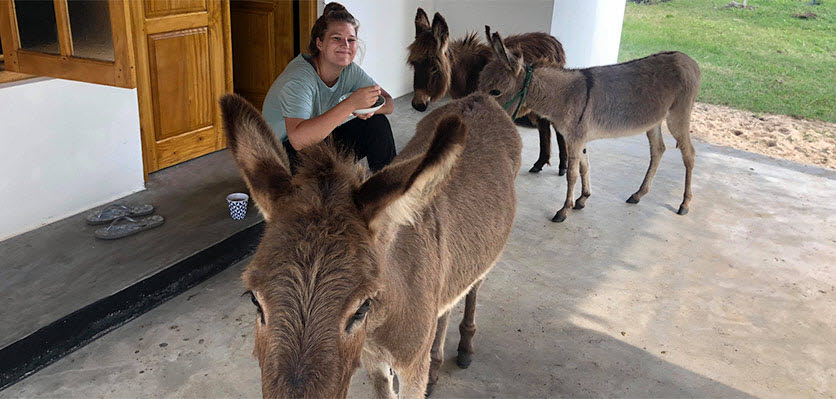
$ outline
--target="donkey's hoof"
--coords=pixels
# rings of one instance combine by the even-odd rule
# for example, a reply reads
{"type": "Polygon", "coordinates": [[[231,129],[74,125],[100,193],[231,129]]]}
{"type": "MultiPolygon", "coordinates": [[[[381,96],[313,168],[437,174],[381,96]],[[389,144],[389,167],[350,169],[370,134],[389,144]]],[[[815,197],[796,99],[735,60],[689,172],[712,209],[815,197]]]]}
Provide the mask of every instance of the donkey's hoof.
{"type": "Polygon", "coordinates": [[[467,369],[470,365],[472,361],[472,357],[471,354],[465,353],[459,353],[457,357],[456,362],[457,366],[462,369],[467,369]]]}
{"type": "Polygon", "coordinates": [[[529,171],[529,173],[539,173],[541,170],[542,172],[542,165],[539,165],[539,166],[535,164],[529,171]]]}
{"type": "Polygon", "coordinates": [[[635,196],[635,194],[634,194],[625,201],[630,204],[635,204],[639,203],[640,199],[635,196]]]}
{"type": "Polygon", "coordinates": [[[688,208],[681,206],[680,207],[677,213],[677,214],[681,215],[685,215],[688,214],[689,210],[688,208]]]}
{"type": "Polygon", "coordinates": [[[553,222],[563,222],[566,218],[566,216],[565,215],[561,215],[558,211],[551,220],[553,222]]]}
{"type": "Polygon", "coordinates": [[[585,206],[586,205],[580,202],[576,201],[576,202],[573,208],[575,210],[579,210],[584,208],[585,206]]]}
{"type": "Polygon", "coordinates": [[[566,174],[567,170],[567,168],[565,167],[560,167],[558,171],[558,175],[560,176],[564,176],[566,174]]]}

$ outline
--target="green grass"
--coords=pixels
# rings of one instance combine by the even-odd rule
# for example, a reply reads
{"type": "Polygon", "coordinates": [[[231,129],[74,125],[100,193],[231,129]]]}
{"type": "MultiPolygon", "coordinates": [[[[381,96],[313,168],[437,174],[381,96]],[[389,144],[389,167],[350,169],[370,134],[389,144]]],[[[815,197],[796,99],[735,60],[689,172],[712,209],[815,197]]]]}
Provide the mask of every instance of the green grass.
{"type": "Polygon", "coordinates": [[[673,0],[652,5],[638,5],[628,1],[625,13],[619,60],[624,61],[645,56],[656,52],[673,50],[682,51],[696,60],[701,67],[702,79],[698,101],[767,113],[775,113],[836,122],[836,0],[823,0],[821,5],[808,5],[809,0],[748,0],[753,9],[723,8],[732,0],[673,0]],[[792,15],[813,12],[818,16],[814,19],[798,19],[792,15]]]}

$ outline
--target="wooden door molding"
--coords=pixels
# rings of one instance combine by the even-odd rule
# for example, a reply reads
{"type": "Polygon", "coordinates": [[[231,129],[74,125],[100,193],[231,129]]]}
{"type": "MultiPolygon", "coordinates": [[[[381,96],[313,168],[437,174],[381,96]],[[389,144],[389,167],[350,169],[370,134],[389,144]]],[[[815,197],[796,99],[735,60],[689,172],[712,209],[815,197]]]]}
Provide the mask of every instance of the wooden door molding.
{"type": "Polygon", "coordinates": [[[297,0],[299,3],[299,19],[298,23],[300,52],[304,53],[308,53],[308,45],[310,41],[310,33],[318,16],[317,0],[297,0]]]}
{"type": "Polygon", "coordinates": [[[220,111],[216,101],[221,95],[232,91],[229,61],[229,2],[220,0],[146,0],[130,2],[136,52],[136,74],[142,136],[144,171],[147,179],[148,173],[189,160],[225,148],[220,111]]]}

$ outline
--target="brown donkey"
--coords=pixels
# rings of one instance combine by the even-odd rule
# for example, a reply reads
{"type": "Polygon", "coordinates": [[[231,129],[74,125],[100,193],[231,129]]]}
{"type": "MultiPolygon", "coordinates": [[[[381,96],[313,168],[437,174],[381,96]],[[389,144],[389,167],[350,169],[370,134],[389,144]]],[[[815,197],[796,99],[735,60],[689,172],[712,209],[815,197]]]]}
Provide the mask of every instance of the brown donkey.
{"type": "Polygon", "coordinates": [[[466,368],[471,361],[476,293],[482,279],[500,257],[511,231],[516,207],[514,180],[520,166],[521,140],[512,122],[492,98],[480,93],[443,105],[419,121],[415,135],[392,164],[370,176],[350,158],[324,143],[301,152],[298,172],[291,177],[285,152],[258,112],[238,95],[228,95],[220,100],[229,146],[266,221],[265,234],[242,278],[257,308],[254,351],[262,371],[263,397],[346,397],[351,376],[361,361],[369,374],[377,397],[394,398],[390,368],[399,376],[401,397],[420,398],[434,385],[443,356],[444,340],[450,309],[466,295],[466,307],[458,350],[458,365],[466,368]]]}
{"type": "MultiPolygon", "coordinates": [[[[477,91],[480,72],[494,56],[491,48],[480,40],[475,32],[449,43],[449,30],[446,21],[439,13],[435,14],[431,25],[424,9],[418,8],[415,20],[416,35],[413,42],[408,48],[409,53],[407,61],[412,67],[414,71],[412,107],[423,113],[431,101],[441,98],[449,91],[451,98],[457,99],[477,91]]],[[[561,67],[565,64],[565,53],[559,41],[547,34],[539,32],[510,36],[506,40],[508,47],[518,51],[527,59],[547,59],[561,67]]],[[[534,114],[530,114],[538,128],[540,141],[540,153],[538,159],[529,171],[533,173],[540,172],[550,159],[550,122],[534,114]]],[[[564,139],[555,126],[559,155],[559,176],[566,172],[566,151],[564,139]]],[[[527,111],[523,109],[521,115],[526,115],[527,111]]]]}
{"type": "Polygon", "coordinates": [[[546,65],[525,66],[521,58],[506,47],[498,34],[494,33],[491,38],[492,47],[498,57],[485,67],[480,77],[480,90],[491,93],[501,104],[523,90],[526,81],[530,82],[526,102],[527,107],[552,121],[565,136],[568,154],[567,193],[564,205],[551,220],[555,222],[564,221],[570,208],[581,209],[590,195],[589,166],[584,147],[589,140],[621,137],[646,132],[650,145],[651,158],[649,167],[639,190],[628,199],[628,203],[637,203],[648,191],[665,148],[661,133],[661,123],[665,120],[680,150],[685,167],[685,183],[684,198],[677,213],[683,215],[688,212],[691,199],[691,179],[694,162],[694,150],[690,138],[690,116],[700,84],[700,71],[696,62],[685,54],[678,52],[666,52],[619,64],[576,70],[567,70],[546,65]],[[576,202],[573,197],[574,186],[580,172],[583,192],[576,202]]]}

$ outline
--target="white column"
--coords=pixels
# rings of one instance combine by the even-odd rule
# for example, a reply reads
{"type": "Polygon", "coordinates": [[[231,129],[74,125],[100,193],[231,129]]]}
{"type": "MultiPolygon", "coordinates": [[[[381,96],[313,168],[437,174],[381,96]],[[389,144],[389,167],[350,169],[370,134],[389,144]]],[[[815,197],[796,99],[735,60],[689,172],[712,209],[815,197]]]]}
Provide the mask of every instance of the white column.
{"type": "Polygon", "coordinates": [[[562,43],[567,57],[567,68],[582,68],[616,63],[617,60],[626,0],[554,0],[551,28],[550,33],[562,43]]]}

